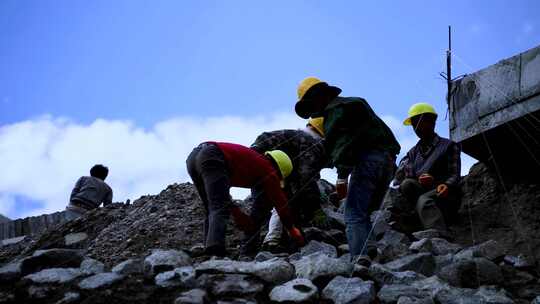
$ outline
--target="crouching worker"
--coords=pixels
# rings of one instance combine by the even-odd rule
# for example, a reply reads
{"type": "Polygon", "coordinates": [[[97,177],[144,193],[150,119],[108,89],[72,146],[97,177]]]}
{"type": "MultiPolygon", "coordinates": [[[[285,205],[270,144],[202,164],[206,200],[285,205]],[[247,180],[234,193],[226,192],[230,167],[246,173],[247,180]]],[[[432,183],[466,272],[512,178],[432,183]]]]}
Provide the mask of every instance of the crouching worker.
{"type": "Polygon", "coordinates": [[[435,132],[437,114],[434,108],[426,103],[416,103],[409,109],[408,118],[404,121],[404,125],[411,125],[420,140],[406,155],[401,161],[393,182],[393,186],[399,186],[399,191],[406,199],[409,206],[414,206],[424,229],[436,229],[446,232],[448,222],[454,220],[460,205],[460,191],[459,187],[460,175],[460,146],[451,140],[438,136],[435,132]]]}
{"type": "Polygon", "coordinates": [[[76,219],[86,212],[90,210],[98,208],[103,203],[104,206],[112,203],[113,191],[104,181],[108,175],[108,168],[100,164],[97,164],[90,169],[90,176],[84,176],[78,179],[72,191],[69,204],[66,208],[66,213],[68,220],[76,219]]]}
{"type": "Polygon", "coordinates": [[[304,239],[299,229],[294,226],[293,220],[287,205],[287,199],[281,188],[283,181],[292,171],[292,163],[290,159],[284,152],[277,150],[271,151],[261,154],[247,147],[238,144],[215,142],[206,142],[201,144],[192,151],[187,160],[187,169],[203,202],[206,212],[204,231],[205,254],[221,256],[226,255],[225,243],[226,225],[231,214],[237,227],[244,232],[245,238],[241,250],[241,254],[253,254],[253,249],[257,249],[261,225],[267,222],[272,208],[276,209],[284,226],[293,240],[300,246],[304,244],[304,239]],[[261,188],[264,195],[254,202],[249,216],[245,215],[240,209],[232,203],[229,191],[230,187],[255,188],[261,188]]]}
{"type": "MultiPolygon", "coordinates": [[[[284,189],[289,201],[288,205],[296,224],[300,226],[305,226],[312,224],[320,228],[328,228],[330,222],[321,208],[322,200],[321,194],[317,183],[320,179],[320,171],[327,163],[325,155],[323,138],[324,134],[323,123],[323,117],[310,119],[305,129],[287,129],[261,133],[250,147],[260,153],[271,150],[280,150],[286,153],[292,160],[294,169],[288,178],[284,189]]],[[[267,233],[263,242],[264,249],[273,252],[277,252],[290,247],[280,221],[277,212],[273,209],[267,233]]],[[[255,200],[261,194],[254,190],[251,195],[255,200]]]]}

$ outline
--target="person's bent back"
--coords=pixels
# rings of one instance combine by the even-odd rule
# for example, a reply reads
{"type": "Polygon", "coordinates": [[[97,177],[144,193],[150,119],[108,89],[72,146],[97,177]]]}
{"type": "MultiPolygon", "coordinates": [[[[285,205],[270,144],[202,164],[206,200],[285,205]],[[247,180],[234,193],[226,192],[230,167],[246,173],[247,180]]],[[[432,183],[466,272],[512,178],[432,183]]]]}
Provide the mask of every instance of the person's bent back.
{"type": "Polygon", "coordinates": [[[113,197],[112,189],[104,181],[108,174],[108,168],[102,165],[94,165],[90,171],[90,176],[84,176],[78,179],[72,191],[70,198],[70,202],[67,208],[68,217],[75,218],[90,210],[98,208],[103,203],[104,206],[112,203],[112,195],[113,197]]]}

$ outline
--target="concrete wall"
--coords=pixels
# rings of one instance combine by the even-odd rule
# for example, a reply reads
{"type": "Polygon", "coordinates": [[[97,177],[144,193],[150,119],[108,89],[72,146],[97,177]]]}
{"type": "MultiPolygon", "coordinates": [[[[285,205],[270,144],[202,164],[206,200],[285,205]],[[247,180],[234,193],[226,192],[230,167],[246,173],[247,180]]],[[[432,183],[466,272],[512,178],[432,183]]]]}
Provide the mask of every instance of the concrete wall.
{"type": "Polygon", "coordinates": [[[491,66],[476,72],[454,82],[449,105],[450,119],[450,135],[453,140],[462,143],[464,152],[478,159],[485,161],[495,155],[502,161],[508,160],[511,156],[515,161],[517,154],[525,164],[540,162],[534,155],[540,151],[539,133],[540,127],[540,46],[499,62],[491,66]]]}
{"type": "Polygon", "coordinates": [[[13,220],[5,223],[0,223],[0,240],[12,238],[20,236],[27,235],[36,234],[42,232],[48,228],[67,221],[65,211],[50,214],[13,220]]]}

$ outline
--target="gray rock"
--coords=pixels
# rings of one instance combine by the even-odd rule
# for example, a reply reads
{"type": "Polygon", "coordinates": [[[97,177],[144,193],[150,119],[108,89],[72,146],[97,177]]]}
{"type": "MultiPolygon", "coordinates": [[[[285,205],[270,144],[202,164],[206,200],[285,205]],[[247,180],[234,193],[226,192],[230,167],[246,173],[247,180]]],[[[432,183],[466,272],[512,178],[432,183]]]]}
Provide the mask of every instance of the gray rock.
{"type": "Polygon", "coordinates": [[[504,284],[503,284],[505,288],[516,289],[527,286],[528,284],[532,284],[536,283],[536,278],[528,272],[522,271],[511,266],[503,264],[500,268],[503,274],[504,280],[504,284]]]}
{"type": "Polygon", "coordinates": [[[435,273],[438,274],[445,266],[449,265],[454,262],[454,255],[452,254],[445,254],[447,255],[442,255],[434,256],[436,266],[435,273]]]}
{"type": "Polygon", "coordinates": [[[203,274],[198,279],[198,284],[206,289],[213,295],[218,298],[229,297],[248,297],[246,298],[254,297],[262,293],[264,289],[264,286],[261,280],[254,276],[241,274],[203,274]]]}
{"type": "Polygon", "coordinates": [[[351,257],[350,253],[347,253],[342,255],[338,258],[341,260],[345,262],[351,262],[351,257]]]}
{"type": "Polygon", "coordinates": [[[441,234],[439,230],[433,229],[426,229],[428,230],[418,231],[411,234],[418,240],[424,239],[427,238],[440,238],[441,236],[441,234]]]}
{"type": "Polygon", "coordinates": [[[388,269],[382,265],[375,263],[369,267],[369,275],[375,282],[381,286],[388,284],[407,284],[411,283],[415,281],[421,280],[427,278],[423,275],[413,271],[409,271],[395,272],[388,269]]]}
{"type": "Polygon", "coordinates": [[[82,289],[91,290],[100,288],[107,287],[123,279],[122,275],[112,272],[108,272],[104,273],[100,273],[89,277],[81,281],[78,286],[82,289]]]}
{"type": "Polygon", "coordinates": [[[415,298],[404,296],[403,296],[398,299],[397,304],[434,304],[433,299],[429,298],[415,298]]]}
{"type": "Polygon", "coordinates": [[[267,251],[262,251],[257,254],[254,259],[257,262],[261,262],[269,260],[276,257],[275,256],[275,255],[267,251]]]}
{"type": "Polygon", "coordinates": [[[379,240],[379,243],[389,245],[396,245],[401,244],[410,245],[411,243],[408,237],[404,234],[400,232],[398,232],[394,230],[389,230],[384,233],[383,237],[379,240]]]}
{"type": "Polygon", "coordinates": [[[325,287],[322,293],[323,299],[331,300],[336,304],[347,304],[349,303],[368,304],[375,300],[376,293],[374,283],[371,281],[363,281],[359,278],[346,278],[341,276],[337,276],[325,287]]]}
{"type": "Polygon", "coordinates": [[[63,298],[56,302],[56,304],[69,304],[77,302],[80,300],[80,294],[76,292],[66,292],[63,298]]]}
{"type": "Polygon", "coordinates": [[[15,303],[15,295],[12,293],[5,291],[7,292],[4,292],[0,291],[0,303],[15,303]]]}
{"type": "Polygon", "coordinates": [[[437,256],[438,255],[454,254],[463,248],[459,245],[451,243],[444,239],[440,238],[433,238],[431,239],[423,239],[419,241],[412,243],[408,250],[419,252],[430,252],[437,256]]]}
{"type": "Polygon", "coordinates": [[[416,254],[408,255],[397,259],[391,262],[384,264],[385,267],[392,271],[405,271],[410,270],[415,272],[420,273],[426,276],[430,276],[434,273],[435,267],[435,261],[433,256],[429,253],[418,253],[416,254]]]}
{"type": "Polygon", "coordinates": [[[147,275],[151,277],[157,274],[162,272],[171,270],[178,267],[187,266],[191,265],[191,260],[189,256],[185,252],[176,250],[170,250],[154,249],[150,255],[145,258],[144,263],[144,271],[147,275]]]}
{"type": "Polygon", "coordinates": [[[431,241],[433,245],[433,249],[432,253],[435,255],[439,255],[454,254],[463,248],[461,246],[457,244],[451,243],[446,240],[442,238],[432,238],[431,241]]]}
{"type": "Polygon", "coordinates": [[[388,231],[391,230],[391,226],[389,224],[391,217],[391,212],[387,210],[376,210],[371,214],[372,230],[375,237],[382,235],[388,231]]]}
{"type": "Polygon", "coordinates": [[[429,297],[429,294],[415,287],[410,285],[397,284],[383,285],[378,294],[378,297],[381,303],[395,303],[402,297],[417,299],[420,299],[429,297]]]}
{"type": "Polygon", "coordinates": [[[217,304],[257,304],[257,301],[253,299],[229,299],[227,300],[219,300],[218,299],[217,304]]]}
{"type": "Polygon", "coordinates": [[[63,249],[50,249],[46,250],[38,250],[34,252],[32,256],[24,258],[20,262],[20,272],[22,276],[32,273],[34,273],[40,270],[50,268],[74,268],[79,267],[84,257],[83,256],[81,250],[63,249]]]}
{"type": "Polygon", "coordinates": [[[25,240],[26,238],[26,236],[19,236],[21,237],[17,237],[1,240],[0,243],[0,247],[6,246],[15,245],[25,240]]]}
{"type": "Polygon", "coordinates": [[[318,298],[318,289],[310,280],[306,279],[295,279],[282,285],[274,287],[270,293],[269,297],[271,301],[280,303],[284,302],[289,303],[298,303],[315,302],[318,298]]]}
{"type": "Polygon", "coordinates": [[[14,281],[18,279],[22,276],[22,262],[20,261],[16,261],[11,263],[7,264],[2,267],[0,267],[0,282],[10,282],[14,281]]]}
{"type": "Polygon", "coordinates": [[[193,289],[188,291],[187,291],[180,294],[176,299],[174,303],[177,304],[204,304],[208,302],[208,295],[206,291],[202,289],[193,289]]]}
{"type": "Polygon", "coordinates": [[[381,303],[395,303],[402,297],[416,300],[419,303],[423,303],[423,299],[432,299],[437,293],[450,288],[450,286],[435,276],[407,284],[389,284],[383,285],[378,294],[381,303]]]}
{"type": "Polygon", "coordinates": [[[400,256],[405,255],[409,253],[409,248],[410,242],[408,238],[405,234],[392,230],[387,230],[384,234],[382,239],[377,242],[377,246],[381,251],[382,259],[388,261],[392,260],[400,256]]]}
{"type": "Polygon", "coordinates": [[[30,286],[28,289],[28,297],[34,300],[37,300],[46,298],[53,292],[53,288],[52,288],[48,286],[30,286]]]}
{"type": "Polygon", "coordinates": [[[195,268],[197,273],[197,274],[204,273],[217,273],[240,274],[250,274],[260,278],[261,279],[266,282],[274,284],[281,284],[290,280],[294,277],[294,267],[289,263],[281,259],[275,258],[270,260],[262,262],[245,262],[226,260],[211,260],[203,262],[195,268]]]}
{"type": "Polygon", "coordinates": [[[88,239],[88,235],[87,234],[83,232],[78,232],[80,233],[71,233],[67,235],[64,236],[64,242],[66,246],[76,246],[85,241],[88,239]]]}
{"type": "Polygon", "coordinates": [[[143,264],[141,260],[137,259],[129,259],[127,260],[122,262],[112,268],[112,272],[113,272],[124,275],[135,274],[143,273],[143,264]]]}
{"type": "Polygon", "coordinates": [[[439,276],[440,277],[452,285],[457,287],[476,288],[482,285],[498,284],[503,282],[503,278],[502,271],[497,265],[485,258],[476,258],[468,260],[459,260],[445,267],[440,271],[439,276]]]}
{"type": "Polygon", "coordinates": [[[47,283],[52,284],[62,284],[70,282],[83,275],[79,269],[75,268],[52,268],[48,269],[45,269],[36,273],[25,276],[23,279],[36,283],[43,284],[47,283]]]}
{"type": "Polygon", "coordinates": [[[540,296],[537,296],[536,298],[532,300],[531,304],[540,304],[540,296]]]}
{"type": "Polygon", "coordinates": [[[315,240],[310,242],[305,246],[300,251],[303,257],[317,252],[321,252],[325,254],[330,257],[335,258],[337,257],[337,251],[335,247],[331,245],[321,242],[315,241],[315,240]]]}
{"type": "Polygon", "coordinates": [[[482,286],[477,290],[461,288],[450,288],[442,290],[435,295],[435,299],[437,303],[446,304],[510,304],[515,302],[507,295],[505,290],[497,290],[492,287],[482,286]]]}
{"type": "Polygon", "coordinates": [[[194,268],[191,266],[186,266],[182,267],[176,268],[174,270],[165,272],[158,274],[155,278],[155,283],[156,285],[164,288],[181,286],[183,288],[192,288],[196,286],[196,277],[194,268]]]}
{"type": "Polygon", "coordinates": [[[505,253],[505,249],[499,244],[495,240],[490,240],[475,246],[464,249],[456,254],[455,259],[470,259],[474,257],[483,257],[489,260],[494,261],[498,261],[504,258],[505,253]]]}
{"type": "Polygon", "coordinates": [[[353,265],[349,262],[334,258],[329,257],[323,253],[315,253],[304,257],[298,261],[293,262],[296,270],[296,274],[298,278],[303,278],[308,279],[315,283],[318,287],[324,286],[324,284],[336,276],[341,275],[349,277],[353,270],[353,265]]]}
{"type": "Polygon", "coordinates": [[[343,213],[334,211],[329,208],[322,208],[322,209],[328,218],[332,221],[333,225],[335,225],[344,228],[345,226],[345,222],[343,213]]]}
{"type": "Polygon", "coordinates": [[[339,246],[338,247],[338,253],[341,255],[345,254],[350,252],[349,245],[347,244],[343,244],[339,246]]]}
{"type": "Polygon", "coordinates": [[[302,257],[301,253],[300,252],[296,252],[292,254],[288,257],[288,261],[292,263],[293,261],[297,261],[301,259],[302,257]]]}
{"type": "Polygon", "coordinates": [[[409,250],[410,250],[414,252],[432,252],[433,248],[433,243],[432,245],[431,239],[426,238],[418,241],[414,242],[410,245],[409,250]]]}
{"type": "Polygon", "coordinates": [[[81,263],[80,268],[81,272],[86,275],[91,275],[101,273],[105,271],[105,265],[101,262],[94,259],[89,258],[85,258],[81,263]]]}
{"type": "Polygon", "coordinates": [[[491,286],[481,286],[475,294],[477,296],[481,297],[484,303],[510,304],[515,302],[510,298],[510,297],[508,293],[503,289],[501,289],[497,290],[495,287],[491,286]]]}
{"type": "Polygon", "coordinates": [[[534,262],[529,258],[521,254],[517,256],[506,255],[504,258],[504,262],[509,264],[518,269],[525,269],[534,267],[534,262]]]}

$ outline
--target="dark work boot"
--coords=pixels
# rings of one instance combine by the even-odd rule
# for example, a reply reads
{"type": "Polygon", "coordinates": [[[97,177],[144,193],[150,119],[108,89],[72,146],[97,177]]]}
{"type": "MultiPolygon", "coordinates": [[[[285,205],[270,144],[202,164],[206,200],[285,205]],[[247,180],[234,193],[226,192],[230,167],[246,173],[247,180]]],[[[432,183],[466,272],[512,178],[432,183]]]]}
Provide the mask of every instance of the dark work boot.
{"type": "Polygon", "coordinates": [[[228,254],[224,246],[220,245],[213,245],[206,247],[204,251],[204,254],[210,256],[224,257],[228,255],[228,254]]]}

